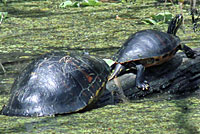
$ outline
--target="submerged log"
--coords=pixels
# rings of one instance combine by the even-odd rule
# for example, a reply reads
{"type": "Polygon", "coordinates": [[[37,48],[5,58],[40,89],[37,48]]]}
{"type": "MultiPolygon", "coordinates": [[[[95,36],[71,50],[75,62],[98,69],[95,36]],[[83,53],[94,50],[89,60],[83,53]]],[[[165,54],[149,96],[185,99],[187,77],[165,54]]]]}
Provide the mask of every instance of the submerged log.
{"type": "MultiPolygon", "coordinates": [[[[149,83],[151,88],[147,91],[142,91],[136,88],[135,85],[135,80],[136,76],[131,70],[122,75],[118,77],[118,81],[120,82],[121,88],[124,91],[120,91],[120,92],[124,92],[124,95],[129,99],[133,99],[147,96],[148,95],[155,93],[159,93],[166,92],[173,94],[181,94],[187,92],[192,92],[196,90],[200,89],[200,48],[196,48],[195,51],[197,51],[197,57],[194,59],[190,59],[186,57],[184,53],[181,52],[176,54],[173,59],[161,65],[152,67],[145,70],[145,78],[149,83]]],[[[120,88],[116,85],[114,81],[113,80],[109,82],[108,82],[106,87],[106,91],[98,103],[100,105],[113,103],[112,102],[111,92],[114,92],[114,102],[119,102],[121,95],[119,95],[119,93],[120,88]]]]}

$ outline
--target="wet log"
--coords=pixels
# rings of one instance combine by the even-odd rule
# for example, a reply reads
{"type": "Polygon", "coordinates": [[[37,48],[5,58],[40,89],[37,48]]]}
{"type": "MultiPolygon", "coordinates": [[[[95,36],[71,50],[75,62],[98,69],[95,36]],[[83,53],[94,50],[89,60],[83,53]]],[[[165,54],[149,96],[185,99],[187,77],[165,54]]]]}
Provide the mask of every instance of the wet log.
{"type": "Polygon", "coordinates": [[[142,91],[136,88],[135,85],[135,81],[136,75],[131,70],[122,75],[118,77],[118,81],[120,82],[121,88],[119,88],[113,80],[107,83],[106,90],[106,91],[98,103],[102,105],[105,104],[113,103],[111,95],[111,92],[114,92],[114,102],[116,102],[120,101],[121,97],[120,93],[120,89],[123,90],[124,94],[128,99],[134,99],[142,97],[146,97],[146,96],[154,93],[158,93],[167,92],[171,94],[181,94],[187,92],[192,92],[196,90],[200,89],[200,48],[196,48],[195,51],[197,51],[197,57],[194,59],[190,59],[186,57],[184,53],[181,52],[176,54],[176,56],[171,60],[161,65],[152,67],[145,70],[145,78],[149,83],[151,88],[147,91],[142,91]]]}

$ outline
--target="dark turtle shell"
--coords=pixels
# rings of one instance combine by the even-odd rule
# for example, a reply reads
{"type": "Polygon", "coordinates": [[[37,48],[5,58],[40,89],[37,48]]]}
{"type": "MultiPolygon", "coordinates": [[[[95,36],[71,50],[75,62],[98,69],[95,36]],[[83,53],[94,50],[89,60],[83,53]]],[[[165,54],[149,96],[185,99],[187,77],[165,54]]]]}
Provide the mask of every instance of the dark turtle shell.
{"type": "Polygon", "coordinates": [[[110,70],[107,64],[102,60],[95,57],[84,54],[82,55],[72,54],[66,55],[66,53],[49,53],[41,57],[40,57],[27,66],[22,72],[16,79],[12,87],[11,92],[11,96],[8,105],[4,106],[1,112],[3,115],[16,116],[40,116],[51,115],[75,112],[86,108],[96,101],[101,94],[105,87],[110,70]]]}
{"type": "Polygon", "coordinates": [[[114,57],[113,60],[121,64],[128,62],[135,61],[141,62],[143,65],[152,64],[154,63],[154,59],[158,58],[159,61],[162,56],[166,57],[172,53],[170,52],[174,52],[173,54],[178,50],[176,49],[180,44],[180,39],[176,36],[167,33],[154,30],[144,30],[142,31],[137,32],[130,37],[119,50],[114,57]],[[147,60],[147,62],[143,64],[142,61],[143,60],[147,60]]]}

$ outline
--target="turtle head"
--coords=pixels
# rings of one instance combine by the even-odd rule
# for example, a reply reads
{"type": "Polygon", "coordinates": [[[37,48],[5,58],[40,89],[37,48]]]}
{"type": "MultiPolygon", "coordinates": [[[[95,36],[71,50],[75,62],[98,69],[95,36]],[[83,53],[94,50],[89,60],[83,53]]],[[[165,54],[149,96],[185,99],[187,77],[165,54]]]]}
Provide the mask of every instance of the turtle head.
{"type": "Polygon", "coordinates": [[[183,21],[183,15],[181,14],[179,14],[175,16],[171,21],[168,27],[168,29],[167,33],[171,34],[176,35],[177,31],[181,25],[183,21]]]}
{"type": "Polygon", "coordinates": [[[112,80],[113,79],[119,75],[125,68],[124,66],[119,63],[116,63],[114,69],[113,67],[114,70],[113,71],[108,79],[108,81],[112,80]]]}

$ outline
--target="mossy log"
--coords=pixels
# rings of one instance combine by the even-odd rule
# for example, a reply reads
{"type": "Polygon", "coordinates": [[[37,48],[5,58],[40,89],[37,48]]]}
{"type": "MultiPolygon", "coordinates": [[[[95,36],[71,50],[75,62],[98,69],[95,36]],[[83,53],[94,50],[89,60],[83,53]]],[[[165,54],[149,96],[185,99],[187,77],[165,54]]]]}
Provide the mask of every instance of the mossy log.
{"type": "Polygon", "coordinates": [[[100,99],[99,104],[109,104],[112,97],[111,96],[111,91],[115,93],[116,91],[116,94],[114,94],[114,101],[117,102],[121,99],[121,95],[118,95],[123,92],[125,96],[129,99],[133,99],[147,96],[148,95],[155,93],[159,93],[166,92],[173,94],[179,94],[187,92],[192,92],[198,89],[200,89],[200,48],[196,48],[195,51],[197,51],[197,57],[194,59],[190,59],[186,57],[184,53],[181,52],[176,54],[173,59],[161,65],[152,67],[145,70],[145,78],[149,83],[151,88],[147,91],[142,91],[136,88],[135,85],[135,80],[136,76],[131,70],[128,72],[118,77],[118,80],[121,86],[121,88],[119,88],[114,80],[108,82],[106,87],[106,91],[102,97],[100,99]],[[124,91],[120,91],[120,89],[122,90],[124,91]]]}

